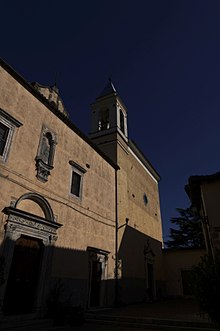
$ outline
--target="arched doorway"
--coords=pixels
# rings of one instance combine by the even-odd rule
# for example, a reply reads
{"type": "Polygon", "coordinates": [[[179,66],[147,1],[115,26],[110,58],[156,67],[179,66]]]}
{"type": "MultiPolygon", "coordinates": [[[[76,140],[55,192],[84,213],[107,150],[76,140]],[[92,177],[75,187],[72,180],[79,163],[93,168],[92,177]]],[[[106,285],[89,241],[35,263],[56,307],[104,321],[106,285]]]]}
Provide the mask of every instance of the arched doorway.
{"type": "Polygon", "coordinates": [[[15,243],[13,256],[9,275],[7,285],[6,292],[4,300],[4,313],[8,315],[9,314],[20,314],[31,313],[33,308],[36,296],[37,289],[39,277],[41,266],[41,261],[43,250],[43,245],[42,240],[25,236],[21,236],[15,243]]]}
{"type": "Polygon", "coordinates": [[[1,288],[0,299],[0,306],[4,314],[10,315],[17,314],[25,314],[32,313],[41,314],[46,301],[46,290],[50,277],[52,250],[57,238],[57,229],[62,225],[55,221],[53,212],[47,200],[37,193],[26,193],[19,198],[12,206],[4,208],[4,212],[8,217],[6,222],[2,254],[6,262],[5,269],[5,277],[6,281],[1,288]]]}

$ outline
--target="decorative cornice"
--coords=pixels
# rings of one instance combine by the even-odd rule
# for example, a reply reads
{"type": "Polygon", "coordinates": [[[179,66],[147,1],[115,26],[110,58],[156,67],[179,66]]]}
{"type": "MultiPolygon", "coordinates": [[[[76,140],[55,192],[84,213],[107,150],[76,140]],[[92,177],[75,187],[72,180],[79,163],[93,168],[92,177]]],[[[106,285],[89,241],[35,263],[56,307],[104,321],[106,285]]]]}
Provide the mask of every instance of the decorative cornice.
{"type": "Polygon", "coordinates": [[[14,223],[22,224],[30,227],[42,230],[45,230],[49,232],[55,233],[57,229],[61,227],[63,225],[58,223],[52,222],[41,217],[24,211],[22,210],[11,207],[7,207],[3,209],[4,213],[9,216],[9,220],[13,222],[14,223]]]}
{"type": "Polygon", "coordinates": [[[40,157],[36,157],[36,165],[37,175],[36,175],[39,180],[45,183],[46,182],[48,181],[48,177],[50,174],[50,172],[54,167],[45,163],[40,157]]]}
{"type": "Polygon", "coordinates": [[[69,164],[79,170],[80,172],[85,173],[88,171],[82,167],[72,160],[71,161],[70,159],[69,164]]]}
{"type": "Polygon", "coordinates": [[[87,251],[92,252],[99,254],[107,255],[111,252],[105,250],[93,247],[88,246],[87,249],[87,251]]]}

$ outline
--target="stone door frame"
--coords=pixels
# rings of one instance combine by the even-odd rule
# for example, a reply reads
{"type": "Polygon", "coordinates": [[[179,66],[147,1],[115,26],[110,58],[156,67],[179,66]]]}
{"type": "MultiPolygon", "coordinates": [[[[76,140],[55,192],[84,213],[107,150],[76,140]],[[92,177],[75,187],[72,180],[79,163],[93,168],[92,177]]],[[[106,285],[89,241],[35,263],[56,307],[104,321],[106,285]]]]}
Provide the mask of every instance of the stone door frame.
{"type": "MultiPolygon", "coordinates": [[[[5,261],[4,275],[5,283],[1,286],[0,297],[0,314],[3,314],[2,309],[7,286],[7,282],[12,262],[15,244],[16,240],[20,238],[22,235],[42,240],[43,245],[44,245],[41,263],[41,270],[39,277],[35,301],[33,309],[33,313],[36,315],[42,315],[44,308],[42,304],[44,300],[46,287],[50,273],[51,267],[52,249],[57,239],[57,229],[62,225],[55,222],[26,212],[13,207],[7,207],[2,211],[8,216],[5,227],[5,234],[1,249],[1,254],[5,261]]],[[[41,201],[46,200],[42,197],[41,201]]]]}
{"type": "Polygon", "coordinates": [[[108,255],[110,252],[92,247],[87,247],[87,250],[89,254],[89,274],[88,303],[88,308],[92,308],[103,307],[105,302],[106,282],[108,277],[107,274],[107,269],[108,255]],[[99,300],[99,306],[96,307],[90,306],[91,289],[92,273],[92,261],[100,262],[101,264],[101,268],[102,272],[101,277],[100,291],[99,300]]]}

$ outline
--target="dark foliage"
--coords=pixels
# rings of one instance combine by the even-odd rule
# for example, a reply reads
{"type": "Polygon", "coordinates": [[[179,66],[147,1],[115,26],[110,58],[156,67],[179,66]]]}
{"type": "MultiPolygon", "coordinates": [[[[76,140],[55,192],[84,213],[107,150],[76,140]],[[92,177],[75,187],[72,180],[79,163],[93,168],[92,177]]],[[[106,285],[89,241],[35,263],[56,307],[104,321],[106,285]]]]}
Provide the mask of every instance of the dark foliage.
{"type": "Polygon", "coordinates": [[[165,243],[168,248],[181,248],[192,247],[196,248],[205,246],[204,242],[204,238],[201,221],[199,219],[197,215],[193,212],[192,208],[188,208],[184,209],[178,207],[177,210],[180,215],[179,217],[173,217],[170,222],[176,226],[176,228],[170,228],[170,236],[169,234],[170,239],[165,243]]]}
{"type": "Polygon", "coordinates": [[[80,325],[84,323],[84,311],[82,307],[80,306],[72,306],[71,301],[71,293],[66,299],[62,298],[65,291],[64,285],[63,284],[61,280],[58,280],[51,292],[48,298],[47,303],[47,316],[53,319],[55,325],[63,325],[68,324],[72,326],[76,325],[80,325]]]}
{"type": "Polygon", "coordinates": [[[194,267],[191,274],[192,276],[192,284],[195,296],[198,301],[200,305],[201,311],[207,313],[212,321],[220,325],[220,316],[219,312],[220,302],[220,252],[216,252],[215,262],[212,257],[206,256],[202,257],[201,261],[198,265],[194,267]]]}
{"type": "Polygon", "coordinates": [[[61,297],[64,291],[64,287],[61,281],[59,280],[58,280],[50,293],[50,294],[47,301],[47,307],[48,313],[47,311],[48,317],[53,318],[55,326],[56,325],[63,325],[65,320],[64,307],[61,300],[61,297]]]}

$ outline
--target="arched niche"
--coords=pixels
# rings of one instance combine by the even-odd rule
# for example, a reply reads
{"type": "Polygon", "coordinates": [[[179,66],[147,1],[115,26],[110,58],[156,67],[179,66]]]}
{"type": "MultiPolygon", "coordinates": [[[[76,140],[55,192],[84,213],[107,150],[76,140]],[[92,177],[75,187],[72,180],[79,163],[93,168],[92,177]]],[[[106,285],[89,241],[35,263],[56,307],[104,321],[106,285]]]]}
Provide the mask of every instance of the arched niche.
{"type": "Polygon", "coordinates": [[[39,180],[43,182],[47,182],[48,178],[49,174],[50,175],[53,168],[55,149],[57,142],[57,138],[55,133],[51,130],[45,126],[43,125],[39,143],[38,150],[35,160],[36,162],[36,168],[37,172],[36,176],[39,180]]]}

